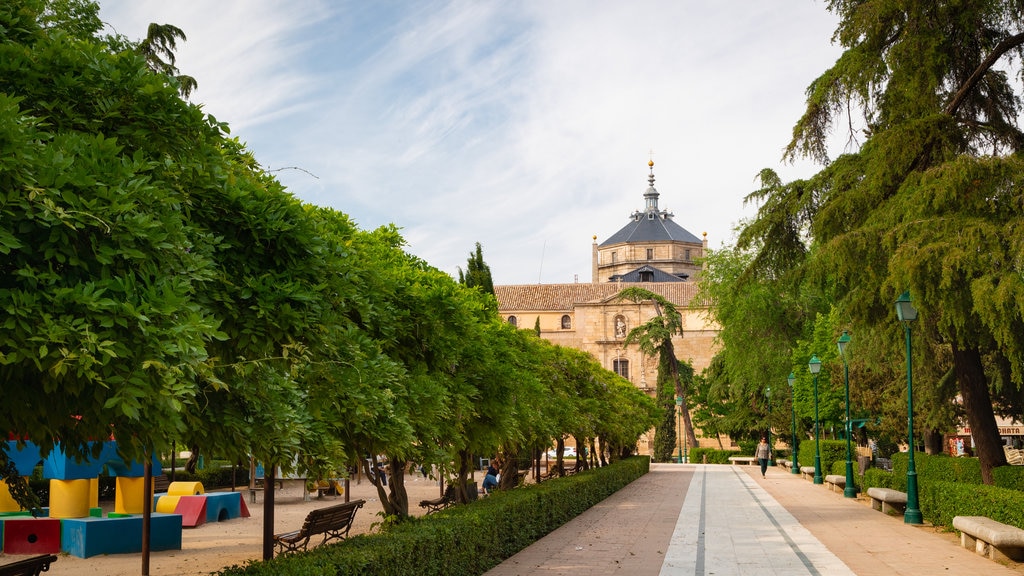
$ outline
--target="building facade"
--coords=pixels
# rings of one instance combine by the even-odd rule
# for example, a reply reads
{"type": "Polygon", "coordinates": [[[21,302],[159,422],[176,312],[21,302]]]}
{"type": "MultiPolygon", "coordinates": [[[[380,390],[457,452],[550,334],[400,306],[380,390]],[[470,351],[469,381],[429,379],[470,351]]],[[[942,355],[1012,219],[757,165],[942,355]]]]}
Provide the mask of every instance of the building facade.
{"type": "MultiPolygon", "coordinates": [[[[654,186],[653,162],[649,162],[649,185],[644,194],[645,211],[633,213],[625,226],[599,245],[593,237],[592,283],[516,285],[494,286],[500,313],[505,320],[526,330],[540,325],[541,337],[557,344],[589,352],[606,368],[615,372],[652,396],[656,390],[658,357],[644,355],[636,345],[625,346],[624,341],[630,330],[645,323],[657,314],[653,301],[634,303],[618,296],[622,289],[638,286],[660,295],[674,304],[682,315],[683,334],[674,338],[673,343],[678,358],[690,362],[698,374],[708,366],[717,350],[718,326],[709,319],[707,303],[696,300],[697,285],[695,281],[700,275],[699,260],[707,251],[706,235],[701,240],[674,222],[672,214],[658,208],[659,195],[654,186]]],[[[698,432],[700,444],[711,447],[728,446],[728,439],[702,438],[698,432]]],[[[640,453],[649,453],[653,440],[653,430],[640,439],[640,453]]]]}

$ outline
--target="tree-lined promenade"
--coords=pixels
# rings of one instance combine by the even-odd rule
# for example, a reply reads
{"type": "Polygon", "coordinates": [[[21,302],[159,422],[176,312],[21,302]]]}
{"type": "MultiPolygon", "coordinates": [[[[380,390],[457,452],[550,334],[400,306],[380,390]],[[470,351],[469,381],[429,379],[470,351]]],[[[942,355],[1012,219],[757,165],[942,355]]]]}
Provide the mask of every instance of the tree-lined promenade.
{"type": "MultiPolygon", "coordinates": [[[[223,124],[183,98],[196,84],[174,67],[173,46],[185,34],[172,26],[153,26],[143,42],[103,34],[96,3],[82,0],[16,0],[0,5],[0,359],[0,427],[12,436],[75,455],[87,453],[91,442],[115,437],[123,457],[142,462],[172,449],[172,443],[235,460],[255,459],[317,478],[383,458],[392,482],[376,486],[387,513],[402,519],[409,511],[401,477],[408,463],[438,466],[455,481],[466,478],[473,456],[529,457],[571,435],[580,446],[597,446],[596,463],[629,451],[654,421],[654,401],[583,352],[557,347],[500,321],[493,294],[460,283],[403,250],[404,242],[395,226],[363,231],[342,212],[301,203],[264,169],[223,124]]],[[[15,488],[22,483],[0,449],[3,475],[15,488]]]]}

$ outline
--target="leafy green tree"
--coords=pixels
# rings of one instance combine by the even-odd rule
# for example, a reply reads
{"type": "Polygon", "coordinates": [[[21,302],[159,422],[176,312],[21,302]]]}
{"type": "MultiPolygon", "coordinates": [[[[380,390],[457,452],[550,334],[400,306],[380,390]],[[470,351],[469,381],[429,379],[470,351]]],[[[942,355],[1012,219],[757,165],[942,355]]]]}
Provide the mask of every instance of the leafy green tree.
{"type": "MultiPolygon", "coordinates": [[[[620,291],[619,297],[633,302],[650,301],[654,303],[656,315],[643,324],[631,330],[624,341],[625,345],[638,344],[642,352],[648,356],[659,355],[659,366],[668,365],[676,396],[681,399],[681,410],[683,418],[684,433],[690,446],[698,446],[693,428],[687,396],[688,392],[681,377],[672,339],[676,335],[682,335],[683,331],[682,317],[673,304],[660,295],[639,287],[631,287],[620,291]]],[[[668,407],[661,405],[664,409],[674,411],[674,406],[668,407]]]]}
{"type": "Polygon", "coordinates": [[[1019,76],[1023,39],[1020,4],[1011,1],[937,2],[918,0],[831,1],[828,5],[841,19],[835,38],[846,48],[839,61],[809,86],[807,111],[797,124],[786,155],[791,158],[802,155],[826,162],[828,136],[847,110],[863,112],[866,139],[860,149],[841,156],[809,180],[769,187],[751,196],[765,202],[754,226],[740,238],[741,244],[757,239],[764,242],[763,261],[776,261],[787,267],[804,267],[809,275],[834,281],[838,307],[858,327],[888,326],[893,340],[900,337],[891,304],[898,294],[909,289],[921,314],[915,327],[916,341],[926,349],[940,343],[948,347],[958,389],[974,438],[985,482],[992,482],[991,469],[1006,463],[994,417],[990,384],[997,374],[1001,385],[1022,385],[1024,317],[1016,304],[1024,287],[1016,263],[1021,246],[1020,182],[1024,173],[1018,153],[1024,137],[1016,122],[1022,103],[1009,78],[1019,76]],[[802,230],[818,247],[806,262],[798,259],[802,230]]]}

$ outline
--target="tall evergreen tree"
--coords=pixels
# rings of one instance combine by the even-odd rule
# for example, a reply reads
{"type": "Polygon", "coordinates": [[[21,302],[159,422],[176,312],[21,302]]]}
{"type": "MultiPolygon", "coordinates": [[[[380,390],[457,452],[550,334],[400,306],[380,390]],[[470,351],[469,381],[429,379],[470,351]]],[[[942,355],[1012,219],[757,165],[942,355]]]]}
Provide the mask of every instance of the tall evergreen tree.
{"type": "Polygon", "coordinates": [[[486,293],[493,295],[494,291],[493,283],[490,269],[483,257],[481,244],[477,241],[475,251],[471,252],[467,261],[467,267],[465,272],[459,267],[459,282],[469,287],[478,287],[486,293]]]}

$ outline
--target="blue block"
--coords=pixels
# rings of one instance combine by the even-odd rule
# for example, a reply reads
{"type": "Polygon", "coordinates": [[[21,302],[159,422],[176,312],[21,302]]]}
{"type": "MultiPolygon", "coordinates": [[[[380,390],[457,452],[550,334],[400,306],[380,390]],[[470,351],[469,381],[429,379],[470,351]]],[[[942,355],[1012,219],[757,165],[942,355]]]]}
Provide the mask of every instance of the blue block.
{"type": "Polygon", "coordinates": [[[207,522],[214,522],[237,518],[241,516],[241,492],[215,492],[215,493],[205,493],[206,503],[206,518],[207,522]]]}
{"type": "Polygon", "coordinates": [[[20,450],[17,447],[17,441],[7,441],[7,451],[8,459],[14,462],[20,476],[31,476],[36,465],[42,460],[38,446],[31,442],[26,442],[26,446],[20,450]]]}
{"type": "MultiPolygon", "coordinates": [[[[89,479],[99,477],[105,465],[112,476],[131,477],[142,477],[144,473],[143,463],[126,462],[117,454],[117,441],[107,441],[102,443],[102,449],[99,456],[82,462],[78,462],[64,454],[59,444],[55,448],[44,461],[44,477],[50,479],[68,480],[81,479],[89,479]]],[[[152,461],[154,475],[162,474],[162,466],[154,454],[152,461]]]]}
{"type": "MultiPolygon", "coordinates": [[[[65,552],[80,558],[86,558],[102,554],[133,553],[142,553],[142,515],[134,515],[129,517],[111,518],[88,518],[62,519],[61,549],[65,552]]],[[[182,516],[175,514],[153,513],[151,518],[150,547],[151,551],[172,550],[180,550],[182,543],[182,516]]]]}

